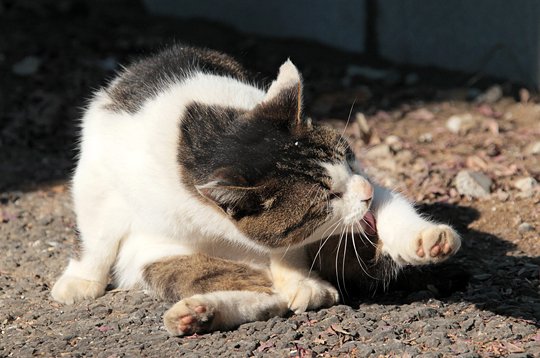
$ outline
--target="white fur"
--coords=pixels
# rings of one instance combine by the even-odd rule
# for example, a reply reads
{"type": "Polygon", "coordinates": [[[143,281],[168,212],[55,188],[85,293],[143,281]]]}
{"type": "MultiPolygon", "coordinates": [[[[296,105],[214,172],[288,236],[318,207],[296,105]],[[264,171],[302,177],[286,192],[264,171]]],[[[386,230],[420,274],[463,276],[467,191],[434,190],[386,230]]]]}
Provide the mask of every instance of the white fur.
{"type": "MultiPolygon", "coordinates": [[[[194,101],[206,104],[228,106],[249,110],[262,101],[265,93],[254,87],[229,78],[197,73],[190,78],[173,85],[156,97],[146,102],[143,108],[134,115],[112,112],[104,108],[111,101],[103,90],[98,93],[88,109],[82,121],[81,154],[73,182],[73,195],[78,224],[84,246],[81,261],[71,260],[63,275],[106,284],[111,265],[116,262],[116,277],[120,286],[126,288],[132,287],[140,281],[142,268],[148,263],[165,256],[190,253],[198,250],[198,246],[212,246],[207,243],[224,236],[229,240],[229,251],[235,251],[234,246],[260,251],[264,249],[238,231],[234,225],[222,215],[210,211],[182,187],[176,158],[179,134],[179,122],[187,105],[194,101]]],[[[57,287],[52,296],[61,301],[71,300],[63,290],[57,287]]]]}

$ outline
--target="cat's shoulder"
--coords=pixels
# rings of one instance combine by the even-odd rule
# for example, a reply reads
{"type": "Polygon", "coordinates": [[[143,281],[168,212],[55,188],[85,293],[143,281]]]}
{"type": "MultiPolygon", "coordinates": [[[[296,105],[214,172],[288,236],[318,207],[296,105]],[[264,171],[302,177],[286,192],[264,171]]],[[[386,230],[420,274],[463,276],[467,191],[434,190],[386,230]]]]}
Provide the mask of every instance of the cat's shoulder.
{"type": "Polygon", "coordinates": [[[124,111],[130,113],[135,113],[140,109],[145,101],[157,95],[173,83],[179,82],[196,73],[203,73],[232,78],[244,82],[248,81],[247,71],[234,59],[230,56],[215,50],[194,47],[178,44],[167,48],[151,56],[139,60],[124,68],[105,90],[111,101],[108,109],[114,111],[124,111]]]}

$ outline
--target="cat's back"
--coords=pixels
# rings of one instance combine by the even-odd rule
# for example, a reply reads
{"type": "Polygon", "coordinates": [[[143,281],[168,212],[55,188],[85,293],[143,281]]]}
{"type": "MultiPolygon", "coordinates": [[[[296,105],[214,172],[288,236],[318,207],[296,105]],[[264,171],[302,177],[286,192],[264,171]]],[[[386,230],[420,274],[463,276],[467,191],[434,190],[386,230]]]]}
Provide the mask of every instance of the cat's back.
{"type": "Polygon", "coordinates": [[[213,50],[179,45],[174,45],[152,56],[138,61],[126,67],[112,83],[105,90],[111,102],[106,106],[109,110],[117,112],[122,111],[133,114],[140,110],[146,101],[158,95],[172,85],[177,84],[201,73],[237,80],[243,82],[248,80],[247,72],[241,65],[228,55],[213,50]]]}
{"type": "Polygon", "coordinates": [[[169,206],[174,209],[174,202],[184,200],[185,192],[181,185],[178,157],[179,146],[183,145],[180,136],[180,129],[187,107],[192,103],[242,109],[254,108],[264,97],[264,91],[250,84],[245,71],[238,63],[228,56],[215,51],[181,46],[174,46],[155,55],[134,63],[126,68],[106,87],[98,91],[90,103],[83,117],[79,160],[73,181],[75,201],[87,192],[97,193],[105,191],[117,193],[131,206],[137,208],[145,207],[148,211],[161,212],[169,206]]]}

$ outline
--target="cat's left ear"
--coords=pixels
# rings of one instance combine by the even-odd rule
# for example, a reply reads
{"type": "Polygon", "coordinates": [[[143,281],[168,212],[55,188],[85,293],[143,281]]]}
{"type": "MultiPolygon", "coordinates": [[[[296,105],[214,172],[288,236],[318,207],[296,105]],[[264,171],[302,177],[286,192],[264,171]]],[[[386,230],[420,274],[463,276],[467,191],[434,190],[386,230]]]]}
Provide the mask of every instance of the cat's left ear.
{"type": "Polygon", "coordinates": [[[255,108],[256,115],[275,120],[286,121],[294,128],[300,127],[302,123],[302,96],[303,88],[301,75],[296,67],[289,59],[280,66],[278,77],[271,84],[262,103],[255,108]]]}

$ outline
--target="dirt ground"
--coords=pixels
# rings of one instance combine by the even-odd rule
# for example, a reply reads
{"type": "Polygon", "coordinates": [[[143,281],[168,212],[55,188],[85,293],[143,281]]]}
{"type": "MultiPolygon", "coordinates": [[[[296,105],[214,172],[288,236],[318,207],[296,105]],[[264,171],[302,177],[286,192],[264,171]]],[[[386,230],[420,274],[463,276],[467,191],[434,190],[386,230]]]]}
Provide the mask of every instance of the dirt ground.
{"type": "Polygon", "coordinates": [[[0,1],[0,254],[0,357],[63,356],[131,357],[136,356],[230,356],[335,357],[399,356],[526,357],[540,356],[540,191],[536,181],[540,181],[540,102],[537,94],[519,86],[483,78],[481,70],[473,76],[424,68],[397,67],[379,60],[353,55],[305,41],[271,39],[235,33],[232,29],[202,21],[185,21],[149,16],[136,1],[0,1]],[[422,212],[455,226],[464,239],[460,253],[442,266],[406,270],[386,291],[348,287],[352,293],[345,304],[328,309],[246,324],[236,330],[182,338],[168,338],[160,319],[168,305],[139,292],[110,291],[96,301],[64,306],[50,300],[50,287],[65,265],[75,242],[76,230],[69,195],[69,177],[74,164],[77,120],[92,90],[107,82],[121,63],[178,41],[225,50],[240,59],[260,80],[271,80],[280,64],[289,56],[303,72],[306,85],[306,112],[314,119],[345,130],[368,172],[380,182],[417,201],[422,212]],[[461,171],[471,179],[471,172],[480,172],[490,179],[471,188],[455,179],[461,171]]]}

